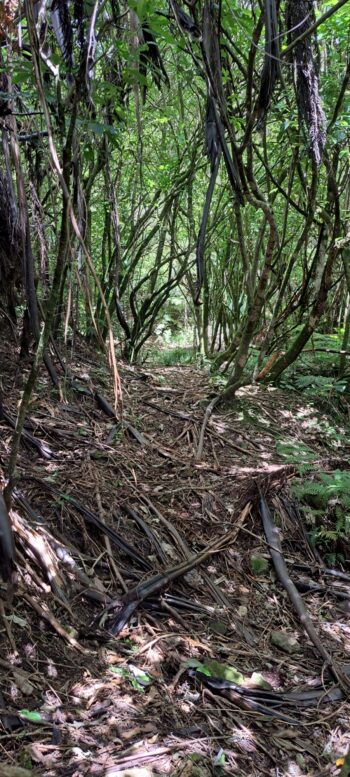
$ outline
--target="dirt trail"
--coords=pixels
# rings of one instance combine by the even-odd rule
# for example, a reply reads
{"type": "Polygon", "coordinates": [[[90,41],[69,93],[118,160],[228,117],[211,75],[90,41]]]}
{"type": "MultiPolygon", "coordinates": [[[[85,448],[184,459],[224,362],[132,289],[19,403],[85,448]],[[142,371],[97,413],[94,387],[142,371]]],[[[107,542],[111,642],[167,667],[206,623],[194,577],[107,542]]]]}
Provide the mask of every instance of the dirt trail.
{"type": "MultiPolygon", "coordinates": [[[[64,399],[54,396],[44,374],[32,403],[27,431],[47,447],[36,449],[29,437],[20,449],[18,489],[14,507],[20,574],[12,605],[0,618],[1,671],[0,702],[8,713],[2,715],[2,761],[30,768],[47,777],[76,775],[197,775],[337,775],[350,741],[350,707],[338,688],[324,699],[324,692],[336,687],[305,632],[282,584],[276,579],[262,525],[259,504],[259,488],[279,525],[282,550],[292,580],[314,582],[301,595],[324,646],[339,665],[350,664],[350,638],[346,593],[350,596],[350,578],[332,586],[307,540],[301,517],[290,498],[289,487],[303,463],[316,469],[348,467],[346,428],[334,429],[326,415],[293,394],[254,386],[242,389],[233,405],[215,412],[207,427],[202,460],[195,462],[204,410],[214,389],[204,373],[193,368],[121,368],[125,409],[122,424],[107,416],[101,397],[112,402],[108,374],[95,355],[83,351],[72,367],[76,389],[66,386],[64,399]],[[138,599],[122,630],[113,637],[128,600],[126,593],[137,587],[138,599]],[[166,584],[143,602],[141,593],[157,573],[166,584]],[[191,560],[194,568],[170,580],[169,571],[191,560]],[[305,695],[294,698],[284,694],[302,690],[305,695]]],[[[14,417],[21,387],[8,354],[3,354],[2,396],[6,412],[14,417]]],[[[0,422],[0,461],[4,471],[11,437],[9,424],[0,422]]]]}

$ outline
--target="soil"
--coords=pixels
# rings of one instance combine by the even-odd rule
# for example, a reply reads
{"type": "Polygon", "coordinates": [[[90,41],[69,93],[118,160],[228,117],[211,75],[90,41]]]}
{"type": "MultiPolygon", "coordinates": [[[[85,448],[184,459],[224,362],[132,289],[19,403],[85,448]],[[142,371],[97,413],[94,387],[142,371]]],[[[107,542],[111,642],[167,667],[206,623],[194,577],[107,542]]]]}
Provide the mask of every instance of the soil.
{"type": "MultiPolygon", "coordinates": [[[[0,619],[0,777],[7,767],[18,766],[45,777],[174,775],[180,777],[215,775],[309,775],[339,775],[350,743],[350,710],[345,686],[312,642],[283,582],[276,573],[260,515],[265,508],[278,529],[287,573],[295,583],[324,649],[345,677],[350,663],[350,577],[343,546],[340,579],[325,566],[325,546],[316,551],[309,539],[310,520],[318,515],[295,501],[292,486],[325,470],[349,468],[349,428],[345,416],[335,419],[298,394],[259,386],[244,387],[230,405],[215,410],[206,427],[202,455],[198,446],[205,410],[217,387],[206,373],[189,366],[163,368],[119,366],[123,392],[123,415],[113,419],[104,412],[101,396],[114,405],[110,377],[102,357],[84,347],[69,365],[69,376],[57,394],[43,372],[32,400],[26,430],[45,447],[34,448],[30,437],[20,447],[18,478],[12,513],[17,549],[17,578],[11,602],[3,585],[0,619]],[[305,691],[315,690],[312,703],[305,704],[305,691]]],[[[29,366],[18,363],[12,347],[2,344],[2,398],[5,412],[14,419],[29,366]]],[[[0,472],[4,486],[12,433],[8,421],[0,422],[0,472]]]]}

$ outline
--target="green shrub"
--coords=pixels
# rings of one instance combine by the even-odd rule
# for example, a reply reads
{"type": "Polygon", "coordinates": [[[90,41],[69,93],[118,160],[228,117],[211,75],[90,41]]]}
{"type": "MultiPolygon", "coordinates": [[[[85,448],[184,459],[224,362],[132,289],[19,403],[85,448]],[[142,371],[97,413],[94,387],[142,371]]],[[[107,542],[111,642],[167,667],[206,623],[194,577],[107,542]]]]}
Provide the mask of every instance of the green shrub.
{"type": "Polygon", "coordinates": [[[147,357],[148,362],[165,366],[174,366],[180,364],[192,364],[196,362],[196,358],[197,356],[192,347],[184,347],[176,346],[178,347],[169,348],[153,349],[148,352],[147,357]]]}
{"type": "Polygon", "coordinates": [[[332,472],[318,473],[317,478],[296,482],[292,487],[292,492],[304,505],[304,510],[306,521],[309,527],[310,538],[315,545],[320,545],[327,551],[326,556],[333,561],[344,559],[343,551],[350,539],[350,470],[336,470],[332,472]]]}

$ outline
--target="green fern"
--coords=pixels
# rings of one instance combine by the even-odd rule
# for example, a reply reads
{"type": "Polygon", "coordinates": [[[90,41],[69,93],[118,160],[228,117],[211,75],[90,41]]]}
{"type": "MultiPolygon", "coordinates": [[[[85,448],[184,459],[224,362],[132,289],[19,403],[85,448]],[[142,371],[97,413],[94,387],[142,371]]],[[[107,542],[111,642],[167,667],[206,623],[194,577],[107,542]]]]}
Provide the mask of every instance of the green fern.
{"type": "Polygon", "coordinates": [[[325,542],[331,541],[333,542],[337,540],[339,535],[337,531],[335,529],[333,530],[329,530],[324,527],[324,526],[320,526],[317,535],[317,539],[327,541],[325,542]]]}
{"type": "Polygon", "coordinates": [[[295,483],[292,490],[295,495],[301,499],[306,499],[309,495],[324,496],[325,490],[324,485],[316,480],[307,480],[302,483],[295,483]]]}
{"type": "Polygon", "coordinates": [[[290,463],[295,465],[295,467],[299,470],[300,474],[304,473],[307,469],[312,469],[312,465],[315,459],[315,452],[308,446],[297,440],[291,440],[286,439],[276,441],[276,450],[277,454],[290,463]]]}
{"type": "Polygon", "coordinates": [[[316,478],[295,483],[292,490],[296,497],[305,504],[305,515],[307,523],[313,527],[309,534],[313,542],[322,544],[326,547],[335,546],[339,540],[348,542],[350,538],[350,470],[336,470],[328,473],[319,473],[316,478]]]}
{"type": "Polygon", "coordinates": [[[305,494],[316,494],[314,495],[325,494],[327,497],[327,501],[333,496],[337,498],[345,506],[350,510],[350,470],[335,470],[331,472],[322,472],[317,475],[318,479],[307,480],[302,483],[295,483],[293,489],[295,495],[302,499],[305,494]]]}
{"type": "Polygon", "coordinates": [[[331,378],[313,374],[307,374],[305,375],[298,375],[295,379],[295,385],[298,390],[302,390],[310,388],[315,389],[322,393],[327,393],[332,390],[333,386],[333,381],[331,378]]]}

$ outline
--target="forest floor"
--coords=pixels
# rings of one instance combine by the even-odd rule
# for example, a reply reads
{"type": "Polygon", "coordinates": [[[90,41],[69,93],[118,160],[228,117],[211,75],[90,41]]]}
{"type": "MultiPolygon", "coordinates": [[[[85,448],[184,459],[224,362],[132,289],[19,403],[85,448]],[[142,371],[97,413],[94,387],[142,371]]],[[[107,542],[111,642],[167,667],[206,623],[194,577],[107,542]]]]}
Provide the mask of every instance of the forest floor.
{"type": "MultiPolygon", "coordinates": [[[[15,765],[46,777],[90,775],[203,777],[222,774],[282,777],[338,775],[350,744],[350,707],[344,690],[334,681],[335,667],[327,668],[325,658],[310,640],[284,586],[275,573],[261,516],[278,523],[283,552],[274,551],[282,558],[317,631],[322,647],[346,676],[350,663],[349,574],[340,579],[326,569],[309,543],[302,518],[290,491],[296,481],[324,470],[349,468],[349,423],[339,423],[302,396],[272,388],[244,387],[230,406],[215,411],[206,428],[202,456],[198,455],[201,425],[214,386],[205,373],[193,367],[139,368],[120,365],[124,402],[123,423],[106,415],[104,399],[113,404],[109,374],[101,358],[83,348],[71,366],[75,387],[68,381],[59,398],[42,372],[31,406],[18,464],[19,477],[12,514],[16,534],[19,574],[11,604],[4,600],[0,614],[0,777],[6,775],[5,765],[15,765]]],[[[12,435],[8,417],[15,418],[23,379],[23,365],[17,366],[9,345],[1,344],[2,392],[5,414],[0,424],[0,462],[4,476],[12,435]]]]}

